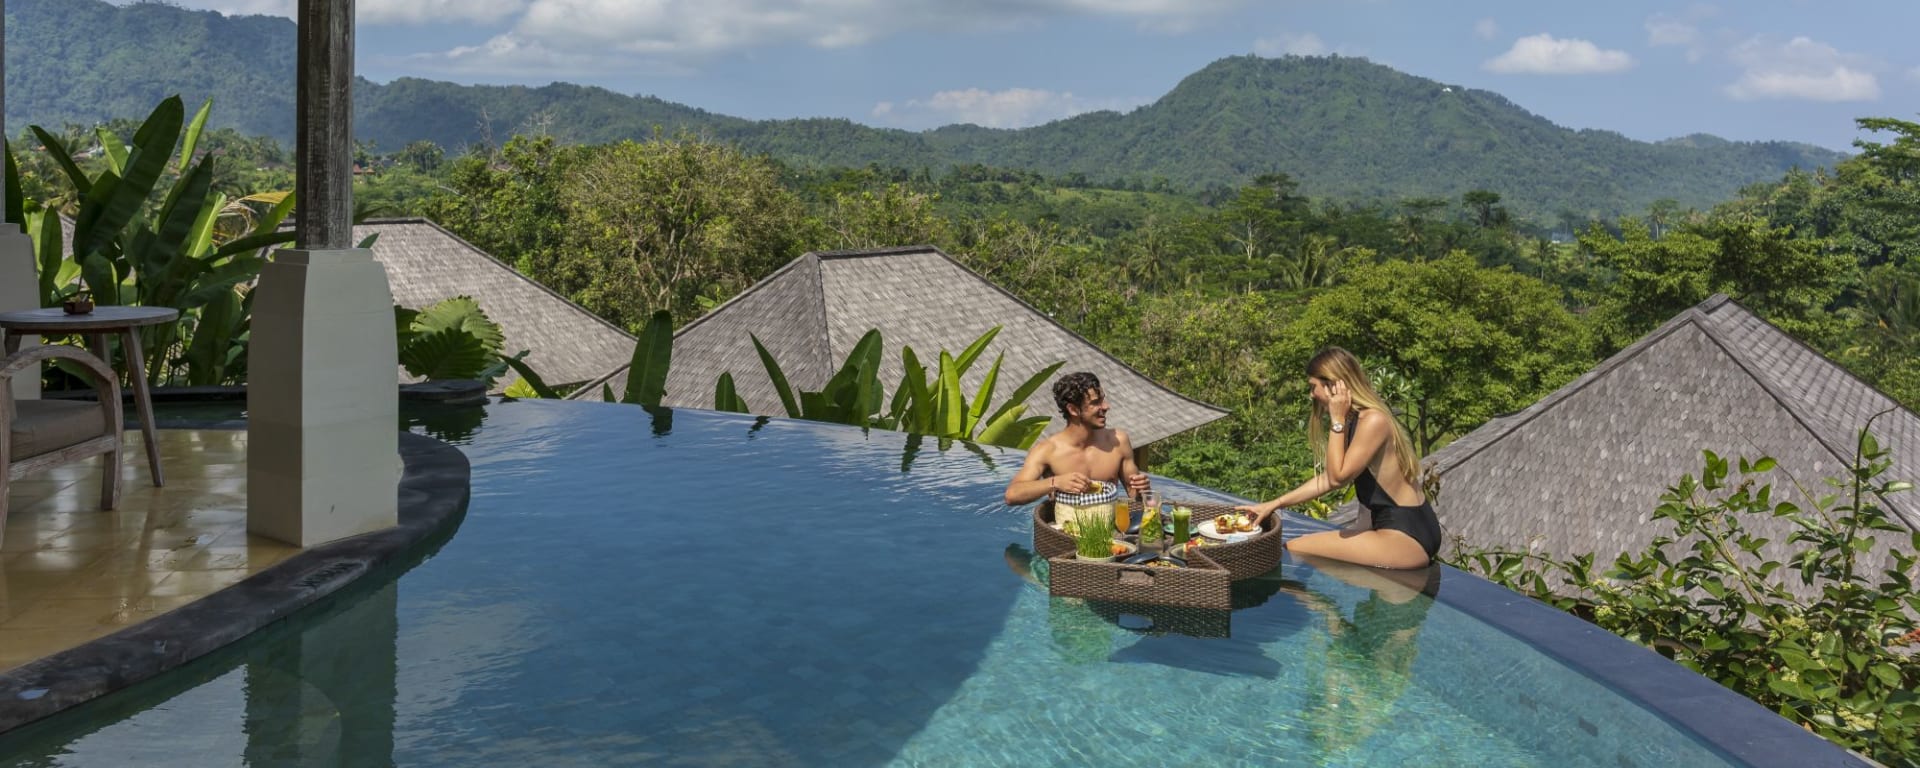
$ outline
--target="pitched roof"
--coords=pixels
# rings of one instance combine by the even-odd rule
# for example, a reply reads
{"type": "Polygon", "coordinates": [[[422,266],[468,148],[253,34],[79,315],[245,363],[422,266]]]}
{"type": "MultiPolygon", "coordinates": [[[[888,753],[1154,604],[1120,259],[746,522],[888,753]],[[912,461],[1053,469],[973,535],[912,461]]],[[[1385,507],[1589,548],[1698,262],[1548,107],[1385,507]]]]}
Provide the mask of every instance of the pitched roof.
{"type": "MultiPolygon", "coordinates": [[[[394,301],[401,306],[420,309],[454,296],[470,295],[505,334],[504,352],[512,354],[528,349],[527,363],[549,384],[557,386],[600,378],[631,360],[635,337],[505,264],[431,221],[416,218],[369,221],[354,227],[355,242],[377,232],[379,236],[372,248],[373,256],[386,268],[394,301]]],[[[502,387],[514,378],[510,374],[496,384],[502,387]]]]}
{"type": "MultiPolygon", "coordinates": [[[[1156,383],[933,247],[914,247],[806,254],[676,333],[664,404],[680,407],[712,408],[715,382],[721,373],[732,372],[738,394],[759,413],[780,413],[779,401],[748,336],[759,337],[797,389],[819,390],[866,331],[879,328],[886,346],[879,377],[891,389],[901,378],[900,346],[911,346],[924,362],[942,349],[957,353],[994,325],[1002,328],[986,355],[1005,354],[997,390],[1002,394],[1053,362],[1067,361],[1061,372],[1085,370],[1097,375],[1114,404],[1113,423],[1129,431],[1138,446],[1223,418],[1227,411],[1187,398],[1156,383]]],[[[1057,415],[1048,383],[1027,399],[1027,415],[1057,415]]],[[[963,388],[975,392],[991,363],[984,359],[962,379],[963,388]]],[[[604,382],[617,393],[625,389],[625,368],[604,382]]],[[[574,394],[581,397],[598,397],[599,381],[574,394]]],[[[1056,417],[1048,427],[1049,434],[1064,426],[1056,417]]]]}
{"type": "MultiPolygon", "coordinates": [[[[1876,437],[1892,450],[1891,478],[1920,479],[1920,417],[1727,297],[1719,294],[1680,315],[1527,409],[1494,420],[1436,452],[1429,460],[1442,479],[1437,508],[1450,538],[1469,547],[1537,548],[1564,556],[1590,552],[1606,563],[1622,552],[1641,549],[1652,535],[1651,516],[1661,494],[1684,474],[1700,475],[1703,449],[1727,458],[1773,456],[1781,465],[1770,477],[1778,498],[1805,504],[1794,483],[1823,494],[1822,479],[1843,472],[1852,459],[1856,432],[1875,414],[1888,411],[1872,424],[1876,437]]],[[[1900,493],[1882,499],[1885,508],[1910,528],[1920,527],[1920,494],[1900,493]]],[[[1785,521],[1768,517],[1747,526],[1782,542],[1791,528],[1785,521]]]]}

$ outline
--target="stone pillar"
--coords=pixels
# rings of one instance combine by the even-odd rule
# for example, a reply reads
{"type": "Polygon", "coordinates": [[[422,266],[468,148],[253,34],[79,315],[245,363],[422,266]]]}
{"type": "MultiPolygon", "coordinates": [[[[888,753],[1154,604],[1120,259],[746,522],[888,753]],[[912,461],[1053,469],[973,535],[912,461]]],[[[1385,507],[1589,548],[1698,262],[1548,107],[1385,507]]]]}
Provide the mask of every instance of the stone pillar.
{"type": "MultiPolygon", "coordinates": [[[[30,238],[14,224],[0,224],[0,312],[34,309],[40,306],[33,247],[30,238]]],[[[38,398],[40,390],[39,377],[23,373],[13,379],[13,396],[22,399],[38,398]]],[[[0,126],[4,126],[4,18],[5,2],[0,0],[0,126]]],[[[0,184],[0,211],[7,205],[5,187],[0,184]]],[[[23,341],[23,347],[37,342],[36,337],[28,336],[23,341]]]]}
{"type": "Polygon", "coordinates": [[[367,250],[351,247],[353,0],[299,0],[297,16],[299,26],[296,173],[296,248],[279,251],[263,270],[256,289],[249,354],[248,530],[304,547],[391,526],[397,522],[397,484],[399,479],[397,354],[390,291],[385,270],[367,250]]]}

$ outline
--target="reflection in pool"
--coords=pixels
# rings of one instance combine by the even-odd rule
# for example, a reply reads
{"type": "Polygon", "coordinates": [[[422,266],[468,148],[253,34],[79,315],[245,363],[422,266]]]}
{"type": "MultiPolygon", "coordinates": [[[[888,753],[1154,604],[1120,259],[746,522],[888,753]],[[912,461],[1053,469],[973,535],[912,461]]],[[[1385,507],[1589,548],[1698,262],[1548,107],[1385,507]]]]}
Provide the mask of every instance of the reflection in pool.
{"type": "MultiPolygon", "coordinates": [[[[1714,751],[1544,655],[1432,598],[1437,572],[1398,583],[1369,570],[1293,563],[1237,586],[1230,624],[1049,597],[1031,554],[1027,512],[998,502],[1018,453],[803,422],[597,404],[524,402],[496,405],[460,440],[473,463],[473,501],[461,529],[432,557],[366,583],[178,672],[0,738],[0,765],[921,765],[1393,764],[1631,766],[1724,764],[1714,751]]],[[[1205,492],[1163,484],[1173,498],[1205,492]]]]}

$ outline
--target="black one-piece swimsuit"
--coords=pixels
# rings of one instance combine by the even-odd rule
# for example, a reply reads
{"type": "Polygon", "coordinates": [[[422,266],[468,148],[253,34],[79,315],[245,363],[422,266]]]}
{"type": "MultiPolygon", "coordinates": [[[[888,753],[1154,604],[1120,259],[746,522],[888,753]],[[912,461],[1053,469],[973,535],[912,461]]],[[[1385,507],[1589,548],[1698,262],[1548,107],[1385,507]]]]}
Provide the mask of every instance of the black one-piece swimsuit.
{"type": "MultiPolygon", "coordinates": [[[[1396,530],[1411,536],[1422,546],[1430,559],[1436,556],[1442,543],[1442,532],[1430,500],[1416,506],[1401,506],[1381,487],[1369,468],[1363,469],[1354,482],[1357,501],[1371,512],[1373,530],[1396,530]]],[[[1346,442],[1350,446],[1358,421],[1358,413],[1349,417],[1346,429],[1346,442]]]]}

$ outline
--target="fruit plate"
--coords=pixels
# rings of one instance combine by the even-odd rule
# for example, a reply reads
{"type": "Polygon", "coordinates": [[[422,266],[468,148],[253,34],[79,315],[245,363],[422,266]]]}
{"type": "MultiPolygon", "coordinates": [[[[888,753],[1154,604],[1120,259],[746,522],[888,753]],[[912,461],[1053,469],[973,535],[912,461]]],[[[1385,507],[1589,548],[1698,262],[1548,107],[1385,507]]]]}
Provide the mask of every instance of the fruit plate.
{"type": "Polygon", "coordinates": [[[1201,536],[1218,541],[1235,542],[1248,539],[1263,531],[1258,530],[1247,532],[1236,532],[1222,533],[1217,528],[1215,519],[1208,519],[1198,524],[1195,529],[1201,536]]]}

